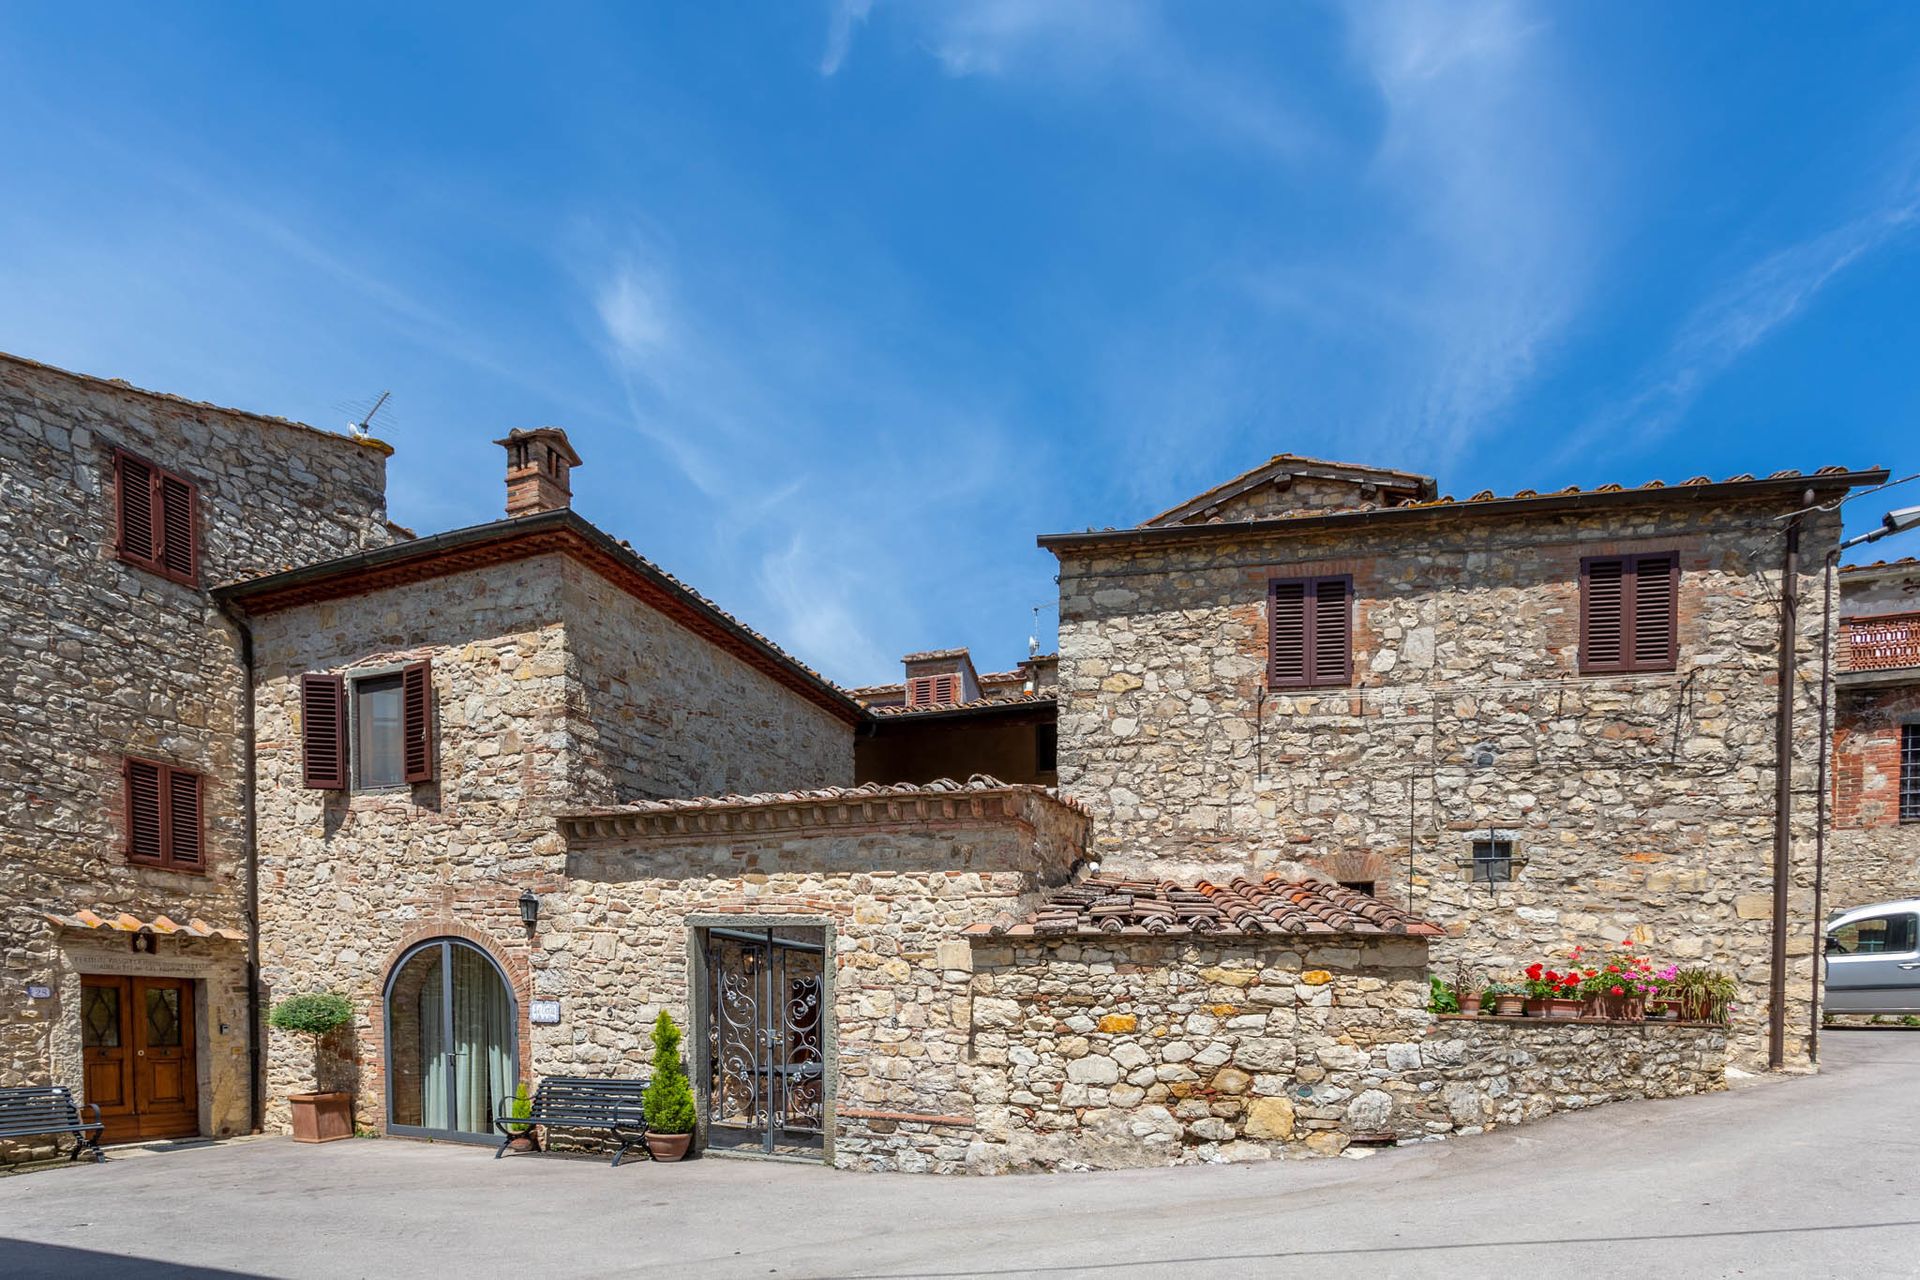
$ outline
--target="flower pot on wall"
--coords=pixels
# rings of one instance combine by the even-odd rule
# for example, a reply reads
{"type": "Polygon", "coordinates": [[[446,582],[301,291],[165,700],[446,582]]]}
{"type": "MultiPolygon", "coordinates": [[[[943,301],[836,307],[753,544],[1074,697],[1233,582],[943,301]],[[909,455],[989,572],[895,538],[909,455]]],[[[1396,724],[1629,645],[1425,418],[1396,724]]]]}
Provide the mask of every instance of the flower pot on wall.
{"type": "Polygon", "coordinates": [[[1495,997],[1495,1015],[1506,1017],[1525,1016],[1527,1002],[1524,996],[1502,994],[1495,997]]]}
{"type": "Polygon", "coordinates": [[[349,1092],[340,1091],[289,1095],[292,1117],[293,1137],[296,1141],[313,1143],[333,1141],[353,1137],[352,1096],[349,1092]]]}
{"type": "Polygon", "coordinates": [[[1554,998],[1544,1002],[1548,1006],[1544,1016],[1554,1019],[1574,1019],[1579,1017],[1584,1007],[1584,1001],[1576,998],[1554,998]]]}
{"type": "Polygon", "coordinates": [[[1548,999],[1528,997],[1524,999],[1523,1016],[1532,1017],[1546,1017],[1549,1013],[1549,1007],[1553,1002],[1548,999]]]}
{"type": "Polygon", "coordinates": [[[661,1134],[648,1132],[644,1140],[649,1152],[656,1161],[677,1162],[686,1155],[692,1138],[692,1134],[661,1134]]]}

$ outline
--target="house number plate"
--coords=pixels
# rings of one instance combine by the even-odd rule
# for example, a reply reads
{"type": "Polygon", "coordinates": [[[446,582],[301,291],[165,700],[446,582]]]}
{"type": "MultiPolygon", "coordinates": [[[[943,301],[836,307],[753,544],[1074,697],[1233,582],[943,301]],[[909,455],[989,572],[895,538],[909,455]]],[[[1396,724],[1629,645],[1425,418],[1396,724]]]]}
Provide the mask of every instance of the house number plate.
{"type": "Polygon", "coordinates": [[[531,1001],[529,1006],[530,1022],[535,1025],[558,1025],[561,1020],[561,1002],[556,999],[537,999],[531,1001]]]}
{"type": "Polygon", "coordinates": [[[52,995],[52,990],[50,986],[42,984],[30,984],[27,988],[27,995],[30,1000],[41,1000],[50,999],[52,995]]]}

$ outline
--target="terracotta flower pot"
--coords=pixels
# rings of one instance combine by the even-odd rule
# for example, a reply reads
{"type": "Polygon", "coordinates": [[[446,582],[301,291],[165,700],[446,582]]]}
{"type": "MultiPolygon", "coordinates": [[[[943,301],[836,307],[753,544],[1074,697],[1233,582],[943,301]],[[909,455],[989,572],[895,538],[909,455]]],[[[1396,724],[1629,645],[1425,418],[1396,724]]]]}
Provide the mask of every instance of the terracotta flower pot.
{"type": "Polygon", "coordinates": [[[1495,1015],[1506,1017],[1525,1016],[1527,1002],[1525,996],[1501,994],[1495,997],[1495,1015]]]}
{"type": "Polygon", "coordinates": [[[509,1138],[507,1145],[508,1150],[517,1153],[538,1151],[537,1142],[531,1130],[513,1135],[509,1138]]]}
{"type": "Polygon", "coordinates": [[[1546,1001],[1548,1007],[1545,1016],[1552,1019],[1574,1019],[1580,1017],[1585,1001],[1575,998],[1554,998],[1546,1001]]]}
{"type": "Polygon", "coordinates": [[[1549,1006],[1553,1002],[1545,998],[1525,997],[1523,1008],[1523,1016],[1532,1017],[1544,1017],[1549,1016],[1549,1006]]]}
{"type": "Polygon", "coordinates": [[[1458,998],[1459,1010],[1460,1014],[1466,1016],[1478,1016],[1481,1011],[1481,999],[1478,991],[1458,998]]]}
{"type": "Polygon", "coordinates": [[[649,1151],[656,1161],[678,1161],[686,1155],[692,1138],[692,1134],[661,1134],[649,1132],[644,1140],[649,1151]]]}
{"type": "Polygon", "coordinates": [[[350,1093],[342,1091],[289,1095],[292,1117],[293,1139],[300,1142],[316,1143],[351,1138],[354,1134],[350,1093]]]}

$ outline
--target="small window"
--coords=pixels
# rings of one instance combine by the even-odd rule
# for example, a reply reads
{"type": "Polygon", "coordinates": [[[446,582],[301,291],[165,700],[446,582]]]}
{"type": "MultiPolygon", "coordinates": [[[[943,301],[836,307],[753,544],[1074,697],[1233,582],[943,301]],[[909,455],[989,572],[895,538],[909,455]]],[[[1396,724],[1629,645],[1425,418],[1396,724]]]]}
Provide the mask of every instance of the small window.
{"type": "Polygon", "coordinates": [[[403,742],[404,722],[402,677],[395,674],[357,680],[352,683],[354,730],[353,754],[358,788],[369,789],[401,786],[405,783],[403,742]]]}
{"type": "Polygon", "coordinates": [[[1338,881],[1341,887],[1370,896],[1374,896],[1375,882],[1370,880],[1366,881],[1338,881]]]}
{"type": "Polygon", "coordinates": [[[1672,671],[1677,665],[1678,558],[1673,552],[1646,555],[1585,558],[1581,564],[1581,600],[1579,666],[1581,672],[1594,674],[1672,671]]]}
{"type": "Polygon", "coordinates": [[[962,685],[959,673],[942,673],[944,674],[916,676],[908,681],[907,692],[907,705],[917,707],[956,704],[961,700],[962,685]]]}
{"type": "Polygon", "coordinates": [[[1057,725],[1050,723],[1035,725],[1035,748],[1036,770],[1040,772],[1057,772],[1057,725]]]}
{"type": "Polygon", "coordinates": [[[1474,883],[1491,883],[1510,882],[1513,878],[1514,857],[1512,841],[1505,839],[1475,839],[1472,850],[1471,879],[1474,883]]]}
{"type": "Polygon", "coordinates": [[[1920,722],[1902,725],[1899,785],[1899,820],[1904,823],[1920,822],[1920,722]]]}
{"type": "Polygon", "coordinates": [[[128,757],[124,767],[126,819],[126,856],[130,862],[182,870],[199,871],[205,868],[203,828],[203,780],[199,774],[156,761],[128,757]]]}
{"type": "Polygon", "coordinates": [[[1269,686],[1275,688],[1344,687],[1352,683],[1352,579],[1348,576],[1272,579],[1268,583],[1269,686]]]}
{"type": "Polygon", "coordinates": [[[198,584],[197,487],[186,478],[161,469],[133,455],[118,451],[114,455],[116,503],[116,550],[121,560],[187,585],[198,584]]]}
{"type": "Polygon", "coordinates": [[[1851,955],[1904,954],[1920,949],[1915,925],[1920,919],[1909,913],[1854,921],[1833,930],[1829,934],[1828,950],[1836,954],[1851,955]]]}

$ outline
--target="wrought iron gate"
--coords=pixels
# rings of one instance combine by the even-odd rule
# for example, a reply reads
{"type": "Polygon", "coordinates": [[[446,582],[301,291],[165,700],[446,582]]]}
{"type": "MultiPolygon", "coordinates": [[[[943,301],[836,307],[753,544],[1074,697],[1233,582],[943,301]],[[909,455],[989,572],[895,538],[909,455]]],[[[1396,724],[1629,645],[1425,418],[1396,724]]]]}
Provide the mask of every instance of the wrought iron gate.
{"type": "Polygon", "coordinates": [[[707,979],[707,1148],[722,1150],[758,1150],[768,1154],[802,1154],[821,1150],[825,1100],[824,929],[817,927],[784,927],[706,930],[705,948],[707,979]]]}

